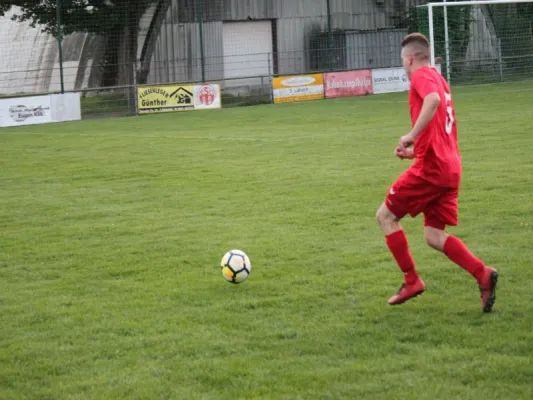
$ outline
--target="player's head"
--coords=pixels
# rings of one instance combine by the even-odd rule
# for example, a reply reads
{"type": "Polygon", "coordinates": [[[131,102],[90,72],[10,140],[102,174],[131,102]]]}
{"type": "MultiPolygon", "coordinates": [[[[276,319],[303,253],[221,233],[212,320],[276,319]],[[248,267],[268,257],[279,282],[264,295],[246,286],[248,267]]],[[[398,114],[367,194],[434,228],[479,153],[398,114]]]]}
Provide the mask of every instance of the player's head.
{"type": "Polygon", "coordinates": [[[401,44],[402,46],[402,50],[401,55],[404,68],[408,77],[420,67],[429,65],[430,61],[430,43],[426,36],[420,33],[411,33],[404,38],[401,44]]]}

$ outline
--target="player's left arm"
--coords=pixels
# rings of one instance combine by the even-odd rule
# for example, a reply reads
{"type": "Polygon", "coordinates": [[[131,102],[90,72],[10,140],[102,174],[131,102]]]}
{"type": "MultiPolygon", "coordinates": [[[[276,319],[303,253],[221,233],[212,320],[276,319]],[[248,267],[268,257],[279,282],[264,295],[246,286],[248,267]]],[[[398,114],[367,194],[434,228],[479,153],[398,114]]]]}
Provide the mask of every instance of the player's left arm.
{"type": "Polygon", "coordinates": [[[408,135],[403,136],[400,140],[400,146],[404,148],[408,147],[414,144],[415,140],[432,119],[440,104],[441,100],[438,91],[437,86],[433,80],[421,78],[412,83],[414,88],[424,100],[420,114],[411,131],[408,135]]]}

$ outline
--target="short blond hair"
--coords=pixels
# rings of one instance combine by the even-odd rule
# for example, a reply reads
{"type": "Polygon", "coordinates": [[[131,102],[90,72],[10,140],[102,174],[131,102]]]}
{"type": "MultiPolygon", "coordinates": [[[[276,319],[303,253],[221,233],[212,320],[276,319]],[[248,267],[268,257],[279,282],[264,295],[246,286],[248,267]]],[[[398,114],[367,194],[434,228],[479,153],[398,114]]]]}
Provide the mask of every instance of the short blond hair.
{"type": "Polygon", "coordinates": [[[416,57],[421,59],[425,59],[429,60],[430,56],[430,43],[427,37],[421,33],[417,32],[406,35],[403,39],[401,44],[402,48],[411,47],[414,51],[416,57]]]}

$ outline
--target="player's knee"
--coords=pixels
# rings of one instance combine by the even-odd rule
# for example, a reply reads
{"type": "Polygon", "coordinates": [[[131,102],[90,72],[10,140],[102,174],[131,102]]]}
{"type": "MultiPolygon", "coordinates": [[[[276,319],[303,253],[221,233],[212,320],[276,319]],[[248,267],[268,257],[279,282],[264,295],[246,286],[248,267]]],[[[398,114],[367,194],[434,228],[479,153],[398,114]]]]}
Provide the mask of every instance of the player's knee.
{"type": "Polygon", "coordinates": [[[444,245],[447,235],[443,230],[426,227],[425,232],[425,239],[428,245],[434,249],[441,251],[443,250],[444,245]]]}
{"type": "Polygon", "coordinates": [[[426,242],[431,248],[439,250],[438,249],[438,240],[434,236],[430,236],[426,235],[425,238],[426,242]]]}
{"type": "Polygon", "coordinates": [[[376,221],[379,226],[382,226],[386,224],[387,222],[387,216],[385,211],[382,206],[377,210],[376,215],[376,221]]]}
{"type": "Polygon", "coordinates": [[[380,210],[382,209],[378,209],[376,213],[376,220],[377,224],[381,226],[382,222],[382,218],[380,210]]]}
{"type": "Polygon", "coordinates": [[[395,226],[397,225],[398,221],[394,215],[389,211],[385,205],[382,205],[378,210],[376,214],[376,222],[384,231],[395,230],[395,226]]]}

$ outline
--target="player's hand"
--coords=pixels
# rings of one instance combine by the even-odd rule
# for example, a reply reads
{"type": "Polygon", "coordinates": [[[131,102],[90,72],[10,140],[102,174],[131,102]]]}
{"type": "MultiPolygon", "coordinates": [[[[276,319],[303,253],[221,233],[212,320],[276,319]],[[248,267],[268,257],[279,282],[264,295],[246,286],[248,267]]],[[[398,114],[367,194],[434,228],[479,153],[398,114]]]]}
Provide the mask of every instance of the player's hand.
{"type": "Polygon", "coordinates": [[[415,139],[415,138],[410,132],[410,134],[403,136],[400,139],[399,147],[403,148],[401,149],[406,149],[414,145],[415,139]]]}
{"type": "Polygon", "coordinates": [[[394,156],[398,157],[400,159],[404,159],[405,152],[404,149],[400,148],[400,146],[397,146],[394,151],[394,156]]]}
{"type": "Polygon", "coordinates": [[[399,158],[403,160],[404,159],[414,159],[415,157],[414,149],[412,148],[406,148],[404,149],[399,146],[397,146],[394,152],[394,155],[399,158]]]}

